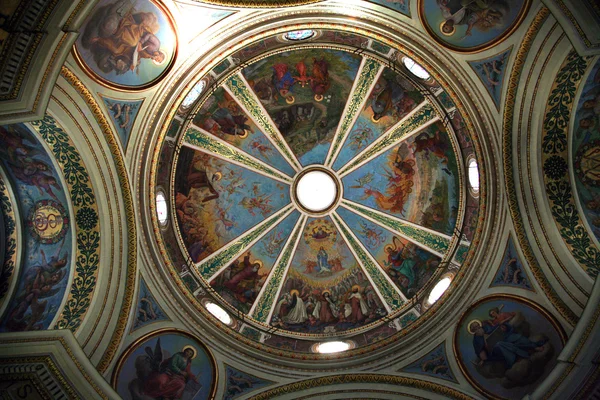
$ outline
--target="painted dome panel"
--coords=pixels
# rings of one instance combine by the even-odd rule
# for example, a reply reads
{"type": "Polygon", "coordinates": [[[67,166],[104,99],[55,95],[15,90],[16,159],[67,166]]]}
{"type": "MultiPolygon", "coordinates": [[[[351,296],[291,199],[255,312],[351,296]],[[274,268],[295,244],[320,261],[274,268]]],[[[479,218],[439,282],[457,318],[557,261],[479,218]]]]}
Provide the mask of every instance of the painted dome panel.
{"type": "Polygon", "coordinates": [[[240,311],[247,314],[256,300],[285,244],[286,240],[292,233],[293,229],[299,218],[299,212],[294,211],[241,256],[236,259],[209,283],[223,299],[240,311]]]}
{"type": "Polygon", "coordinates": [[[272,314],[271,325],[286,330],[311,333],[334,333],[362,327],[387,315],[387,311],[372,285],[332,220],[328,217],[309,219],[296,250],[287,275],[282,285],[282,289],[272,314]]]}
{"type": "Polygon", "coordinates": [[[178,169],[175,180],[175,202],[180,231],[188,252],[195,263],[200,261],[290,203],[289,186],[258,173],[188,147],[181,147],[178,163],[178,169]]]}
{"type": "Polygon", "coordinates": [[[193,119],[193,125],[219,138],[264,162],[291,176],[295,174],[294,170],[286,161],[229,92],[220,87],[208,98],[193,119]]]}
{"type": "Polygon", "coordinates": [[[404,77],[386,67],[371,91],[363,108],[349,134],[334,164],[333,169],[338,170],[367,147],[424,101],[424,97],[414,85],[404,77]]]}
{"type": "Polygon", "coordinates": [[[243,70],[244,76],[293,152],[303,166],[324,162],[359,68],[362,57],[345,51],[318,49],[303,49],[276,54],[254,63],[243,70]]]}
{"type": "Polygon", "coordinates": [[[351,228],[363,245],[406,297],[410,299],[421,289],[425,287],[434,272],[440,264],[441,258],[418,246],[413,242],[343,208],[340,208],[337,212],[351,228]]]}
{"type": "Polygon", "coordinates": [[[343,178],[344,190],[344,197],[349,200],[446,234],[451,235],[454,229],[459,202],[459,191],[458,168],[451,141],[442,123],[437,122],[418,132],[411,138],[378,156],[343,178]]]}

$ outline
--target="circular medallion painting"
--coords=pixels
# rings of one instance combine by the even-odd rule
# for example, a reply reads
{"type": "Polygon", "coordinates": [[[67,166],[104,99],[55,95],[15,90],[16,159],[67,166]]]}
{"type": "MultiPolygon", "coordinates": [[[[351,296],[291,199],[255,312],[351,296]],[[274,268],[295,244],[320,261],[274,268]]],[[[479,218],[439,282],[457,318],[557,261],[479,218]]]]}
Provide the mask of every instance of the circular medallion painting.
{"type": "Polygon", "coordinates": [[[535,388],[554,368],[558,355],[563,348],[566,338],[565,334],[554,318],[546,311],[534,303],[522,298],[511,296],[491,296],[480,301],[470,308],[462,317],[455,334],[455,353],[461,369],[465,375],[474,386],[491,398],[510,399],[521,398],[535,388]]]}
{"type": "Polygon", "coordinates": [[[200,400],[213,398],[217,379],[217,369],[214,359],[206,347],[191,336],[181,331],[169,330],[165,330],[152,333],[133,344],[123,355],[118,363],[113,376],[113,385],[123,400],[179,399],[200,400]]]}
{"type": "Polygon", "coordinates": [[[156,2],[148,0],[101,0],[82,25],[81,33],[76,42],[75,47],[77,58],[86,70],[103,83],[123,89],[142,89],[156,82],[169,70],[176,56],[177,42],[173,22],[165,9],[156,2]]]}
{"type": "Polygon", "coordinates": [[[30,212],[28,224],[32,229],[32,233],[37,240],[44,244],[53,244],[58,242],[65,237],[69,224],[69,220],[67,212],[61,204],[53,200],[45,199],[37,202],[30,212]]]}
{"type": "Polygon", "coordinates": [[[419,0],[419,16],[426,29],[433,37],[437,41],[443,45],[457,51],[473,52],[482,50],[492,46],[503,39],[515,30],[520,22],[524,17],[532,2],[528,0],[419,0]]]}

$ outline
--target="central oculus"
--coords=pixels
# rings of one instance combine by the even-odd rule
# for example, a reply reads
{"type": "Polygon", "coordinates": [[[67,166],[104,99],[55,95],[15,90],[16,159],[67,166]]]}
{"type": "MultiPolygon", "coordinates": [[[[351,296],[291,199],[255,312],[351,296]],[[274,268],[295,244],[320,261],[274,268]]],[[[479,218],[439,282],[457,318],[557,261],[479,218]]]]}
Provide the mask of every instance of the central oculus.
{"type": "Polygon", "coordinates": [[[293,186],[294,193],[294,197],[300,208],[309,213],[321,213],[329,211],[336,203],[339,198],[339,184],[337,179],[334,174],[324,169],[317,167],[310,167],[300,173],[297,177],[293,186]]]}

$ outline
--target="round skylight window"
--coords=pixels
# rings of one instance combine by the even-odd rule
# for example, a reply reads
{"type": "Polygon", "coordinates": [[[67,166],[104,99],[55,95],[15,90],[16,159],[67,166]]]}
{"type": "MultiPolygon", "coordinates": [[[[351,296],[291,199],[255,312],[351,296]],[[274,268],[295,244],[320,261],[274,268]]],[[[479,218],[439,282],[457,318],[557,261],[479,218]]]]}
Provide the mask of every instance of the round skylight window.
{"type": "Polygon", "coordinates": [[[334,178],[329,174],[320,170],[312,170],[300,176],[296,186],[296,198],[299,204],[306,210],[314,212],[321,212],[330,208],[336,201],[338,189],[334,178]]]}
{"type": "Polygon", "coordinates": [[[451,282],[451,278],[450,277],[446,277],[442,279],[441,279],[434,287],[430,293],[429,297],[428,298],[428,303],[430,304],[434,304],[444,293],[448,288],[449,287],[451,282]]]}
{"type": "Polygon", "coordinates": [[[323,354],[329,354],[343,352],[347,350],[351,347],[350,343],[342,341],[334,341],[330,342],[319,343],[316,347],[316,352],[323,354]]]}

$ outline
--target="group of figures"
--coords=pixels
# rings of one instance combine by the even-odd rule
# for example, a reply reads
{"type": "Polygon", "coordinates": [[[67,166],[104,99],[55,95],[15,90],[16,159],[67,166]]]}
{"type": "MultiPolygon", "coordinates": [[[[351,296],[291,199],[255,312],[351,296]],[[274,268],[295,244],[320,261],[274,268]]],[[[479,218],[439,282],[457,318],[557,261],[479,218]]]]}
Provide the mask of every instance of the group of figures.
{"type": "Polygon", "coordinates": [[[510,33],[529,6],[530,1],[512,0],[420,0],[420,14],[433,36],[446,45],[457,50],[471,51],[481,49],[501,39],[510,33]]]}
{"type": "Polygon", "coordinates": [[[274,55],[250,65],[242,71],[250,86],[297,157],[302,164],[323,163],[331,140],[339,121],[360,64],[360,57],[344,51],[334,50],[296,50],[274,55]]]}
{"type": "Polygon", "coordinates": [[[12,125],[0,127],[0,142],[4,144],[0,149],[0,159],[9,176],[16,181],[16,195],[20,201],[23,224],[26,228],[26,235],[30,238],[25,245],[24,261],[17,290],[2,320],[1,329],[9,331],[25,331],[47,329],[58,309],[66,288],[70,267],[68,250],[71,237],[71,231],[66,206],[65,192],[62,187],[58,173],[40,142],[24,125],[12,125]]]}
{"type": "Polygon", "coordinates": [[[288,174],[293,176],[295,172],[251,119],[231,94],[221,87],[211,94],[194,117],[193,122],[196,126],[205,131],[226,141],[231,144],[288,174]]]}
{"type": "Polygon", "coordinates": [[[356,328],[367,324],[385,316],[386,312],[373,287],[368,284],[360,268],[352,268],[337,283],[329,288],[313,287],[300,277],[289,276],[284,285],[284,293],[275,306],[271,322],[273,326],[289,330],[316,333],[324,333],[340,331],[356,328]]]}
{"type": "Polygon", "coordinates": [[[164,73],[171,61],[175,52],[175,34],[166,14],[155,4],[148,0],[104,0],[98,5],[84,23],[83,33],[77,42],[76,46],[86,66],[103,79],[115,84],[130,87],[142,86],[151,82],[164,73]]]}
{"type": "Polygon", "coordinates": [[[456,157],[453,151],[450,139],[441,124],[435,124],[395,148],[389,150],[343,178],[345,198],[403,218],[435,230],[448,234],[452,233],[458,207],[458,170],[456,157]]]}

